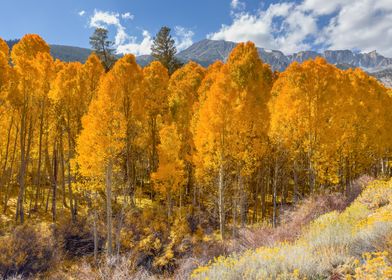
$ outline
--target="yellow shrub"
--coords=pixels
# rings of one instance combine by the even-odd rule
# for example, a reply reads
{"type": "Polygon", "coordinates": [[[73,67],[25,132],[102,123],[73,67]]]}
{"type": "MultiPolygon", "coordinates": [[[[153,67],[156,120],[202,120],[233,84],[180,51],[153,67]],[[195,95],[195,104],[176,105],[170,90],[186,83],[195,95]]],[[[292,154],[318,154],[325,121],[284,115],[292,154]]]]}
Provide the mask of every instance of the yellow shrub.
{"type": "MultiPolygon", "coordinates": [[[[383,280],[392,279],[392,267],[390,263],[389,264],[386,257],[389,255],[385,252],[377,252],[375,253],[365,253],[364,255],[365,263],[355,269],[354,279],[361,280],[383,280]]],[[[348,276],[347,279],[351,279],[351,276],[348,276]]]]}

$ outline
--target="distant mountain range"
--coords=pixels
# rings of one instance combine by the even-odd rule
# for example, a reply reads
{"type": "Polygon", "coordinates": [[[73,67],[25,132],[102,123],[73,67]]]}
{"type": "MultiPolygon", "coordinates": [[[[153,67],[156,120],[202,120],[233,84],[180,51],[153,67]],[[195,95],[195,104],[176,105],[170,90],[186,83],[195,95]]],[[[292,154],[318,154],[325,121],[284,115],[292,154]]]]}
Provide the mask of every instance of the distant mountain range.
{"type": "MultiPolygon", "coordinates": [[[[354,68],[360,67],[377,78],[387,86],[392,87],[392,58],[388,58],[381,55],[374,51],[367,53],[358,53],[347,50],[327,50],[322,53],[311,51],[303,51],[289,55],[285,55],[281,51],[258,48],[261,59],[265,62],[271,65],[272,70],[282,71],[294,61],[301,62],[319,56],[324,57],[329,63],[333,64],[342,69],[354,68]]],[[[225,61],[237,43],[220,40],[220,41],[206,39],[195,43],[188,48],[178,53],[177,56],[183,63],[192,60],[204,66],[208,66],[217,60],[221,60],[225,61]]],[[[64,61],[77,61],[84,62],[91,53],[90,49],[69,46],[57,45],[51,45],[51,52],[52,56],[64,61]]],[[[137,56],[138,63],[143,66],[147,65],[154,59],[149,55],[137,56]]],[[[7,42],[11,48],[19,40],[13,40],[7,42]]]]}
{"type": "MultiPolygon", "coordinates": [[[[92,51],[90,49],[71,46],[57,45],[54,44],[50,46],[51,55],[55,58],[66,62],[77,61],[84,63],[85,62],[92,51]]],[[[10,41],[6,41],[10,49],[12,49],[13,45],[14,45],[20,40],[8,40],[10,41]]]]}

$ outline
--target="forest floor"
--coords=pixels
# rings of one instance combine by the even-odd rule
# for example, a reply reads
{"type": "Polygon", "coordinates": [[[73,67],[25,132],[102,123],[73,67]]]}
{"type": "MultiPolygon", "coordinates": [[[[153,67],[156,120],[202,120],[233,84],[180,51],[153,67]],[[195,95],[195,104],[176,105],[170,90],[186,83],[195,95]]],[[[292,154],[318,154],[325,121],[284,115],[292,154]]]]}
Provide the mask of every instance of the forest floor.
{"type": "MultiPolygon", "coordinates": [[[[56,227],[51,223],[49,213],[43,222],[36,219],[21,227],[12,228],[12,202],[7,215],[0,215],[0,272],[9,274],[6,279],[128,279],[316,279],[383,279],[391,279],[392,275],[392,181],[373,180],[365,176],[353,183],[353,196],[347,198],[339,193],[328,193],[311,196],[283,213],[280,218],[280,225],[274,229],[268,224],[257,224],[238,229],[234,238],[230,235],[222,242],[216,234],[205,235],[197,242],[191,242],[193,248],[177,258],[172,270],[161,273],[156,273],[138,265],[131,251],[109,261],[103,255],[96,264],[91,254],[85,254],[86,250],[91,252],[91,234],[80,223],[77,234],[60,221],[56,227]],[[67,254],[66,250],[71,250],[74,254],[67,254]]],[[[139,204],[148,205],[148,200],[139,200],[139,204]]],[[[60,208],[59,215],[63,212],[60,208]]]]}
{"type": "MultiPolygon", "coordinates": [[[[194,270],[192,274],[192,279],[392,279],[392,180],[388,181],[379,180],[368,184],[361,193],[348,207],[328,212],[312,220],[307,225],[302,225],[297,238],[283,240],[283,241],[267,243],[263,246],[226,257],[218,257],[211,262],[194,270]]],[[[283,225],[282,229],[290,231],[291,227],[283,225]]]]}

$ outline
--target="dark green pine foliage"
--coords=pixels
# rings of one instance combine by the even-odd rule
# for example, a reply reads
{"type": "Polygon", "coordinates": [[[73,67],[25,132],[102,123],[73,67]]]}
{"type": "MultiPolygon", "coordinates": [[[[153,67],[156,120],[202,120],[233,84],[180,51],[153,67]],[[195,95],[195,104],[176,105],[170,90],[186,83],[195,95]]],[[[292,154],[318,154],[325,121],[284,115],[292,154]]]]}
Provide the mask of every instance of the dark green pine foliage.
{"type": "Polygon", "coordinates": [[[175,46],[175,42],[170,33],[171,29],[169,27],[163,26],[158,33],[154,39],[153,44],[151,48],[152,53],[151,54],[155,60],[160,61],[168,70],[170,75],[176,70],[182,66],[182,64],[175,56],[177,51],[175,46]]]}
{"type": "Polygon", "coordinates": [[[116,60],[116,56],[114,54],[114,50],[113,48],[114,42],[108,40],[108,32],[109,31],[104,28],[96,28],[93,34],[90,38],[90,44],[94,52],[98,55],[101,60],[106,72],[109,71],[114,64],[116,60]]]}

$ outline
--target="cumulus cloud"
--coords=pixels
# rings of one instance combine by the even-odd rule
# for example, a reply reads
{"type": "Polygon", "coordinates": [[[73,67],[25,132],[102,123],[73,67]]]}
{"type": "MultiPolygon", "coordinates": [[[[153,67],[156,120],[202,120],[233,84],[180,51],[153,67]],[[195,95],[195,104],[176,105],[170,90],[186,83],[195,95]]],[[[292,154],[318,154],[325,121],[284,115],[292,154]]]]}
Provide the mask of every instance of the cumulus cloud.
{"type": "Polygon", "coordinates": [[[122,14],[121,13],[121,18],[124,19],[128,19],[132,20],[134,19],[134,15],[129,12],[127,12],[122,14]]]}
{"type": "Polygon", "coordinates": [[[113,25],[117,27],[121,27],[122,25],[120,24],[119,15],[118,13],[114,13],[112,12],[95,10],[94,13],[90,19],[90,27],[95,28],[103,28],[110,25],[113,25]]]}
{"type": "Polygon", "coordinates": [[[252,40],[257,46],[273,49],[279,49],[284,52],[289,53],[305,49],[311,47],[303,40],[307,37],[314,33],[317,29],[317,25],[315,17],[301,10],[295,3],[286,2],[270,5],[267,10],[259,11],[254,14],[243,12],[236,14],[231,25],[223,25],[219,31],[208,35],[208,38],[216,40],[225,40],[237,42],[252,40]]]}
{"type": "Polygon", "coordinates": [[[152,39],[148,31],[144,30],[142,34],[143,38],[140,42],[136,36],[127,35],[126,27],[121,23],[121,19],[125,20],[134,18],[134,16],[129,12],[121,14],[113,12],[95,10],[89,21],[89,26],[92,28],[107,28],[112,25],[116,30],[114,40],[116,52],[120,54],[128,53],[132,53],[136,55],[140,55],[149,54],[151,49],[152,39]]]}
{"type": "Polygon", "coordinates": [[[233,10],[241,10],[245,9],[246,6],[245,3],[239,0],[231,0],[231,1],[230,5],[233,10]]]}
{"type": "Polygon", "coordinates": [[[179,51],[183,50],[187,48],[193,44],[193,40],[192,39],[194,35],[194,32],[191,30],[181,26],[175,26],[174,31],[175,34],[174,39],[176,43],[176,47],[179,51]]]}
{"type": "MultiPolygon", "coordinates": [[[[233,18],[231,24],[221,26],[220,30],[206,36],[211,39],[233,41],[235,42],[253,40],[257,46],[273,49],[279,49],[286,53],[290,53],[302,50],[313,49],[321,50],[328,49],[359,49],[363,51],[370,51],[376,49],[384,55],[392,56],[392,11],[392,6],[390,0],[308,0],[301,1],[287,1],[269,5],[266,9],[253,12],[242,11],[238,12],[232,12],[233,18]]],[[[239,0],[232,0],[231,5],[232,10],[236,7],[239,0]]]]}
{"type": "Polygon", "coordinates": [[[150,54],[153,41],[151,36],[149,32],[145,29],[142,34],[143,38],[141,42],[137,42],[137,38],[133,36],[128,37],[128,42],[117,47],[117,52],[123,54],[128,53],[132,53],[137,55],[141,55],[150,54]]]}
{"type": "Polygon", "coordinates": [[[331,49],[341,49],[345,48],[350,49],[359,49],[365,52],[376,50],[387,56],[392,56],[392,6],[390,1],[362,0],[364,1],[353,1],[350,6],[343,6],[338,13],[323,30],[324,43],[331,49]]]}
{"type": "Polygon", "coordinates": [[[79,16],[84,16],[85,15],[85,11],[84,10],[80,10],[82,11],[78,12],[79,16]]]}
{"type": "MultiPolygon", "coordinates": [[[[89,28],[103,28],[114,27],[116,31],[114,38],[115,47],[118,54],[131,53],[137,55],[145,55],[151,53],[151,47],[153,43],[153,39],[149,31],[143,29],[142,35],[142,39],[128,34],[126,28],[120,20],[124,20],[133,19],[134,17],[131,13],[127,12],[122,14],[113,12],[95,10],[89,21],[89,28]]],[[[191,30],[177,25],[174,29],[174,39],[178,50],[182,50],[188,47],[193,43],[192,38],[195,33],[191,30]]]]}

